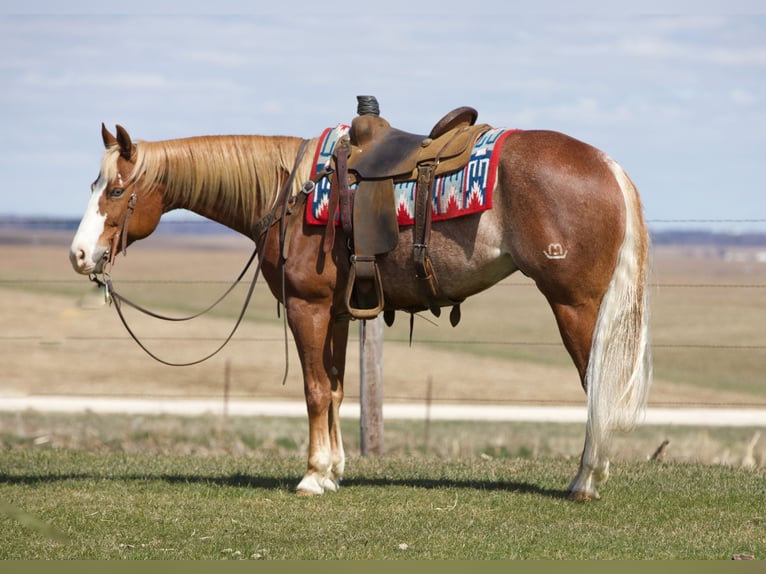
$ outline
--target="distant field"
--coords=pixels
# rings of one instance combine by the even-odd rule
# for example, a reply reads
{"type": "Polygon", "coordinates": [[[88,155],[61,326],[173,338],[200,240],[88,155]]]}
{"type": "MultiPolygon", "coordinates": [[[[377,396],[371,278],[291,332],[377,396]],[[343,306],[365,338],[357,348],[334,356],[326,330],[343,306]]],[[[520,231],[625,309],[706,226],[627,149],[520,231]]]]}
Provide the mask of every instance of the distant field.
{"type": "MultiPolygon", "coordinates": [[[[71,233],[42,233],[10,238],[7,231],[0,233],[0,311],[4,320],[0,356],[5,369],[2,388],[4,393],[219,396],[227,369],[233,397],[301,399],[302,393],[298,359],[290,346],[288,384],[280,386],[285,365],[283,332],[275,301],[264,285],[259,286],[245,322],[229,347],[209,362],[190,368],[169,368],[153,362],[129,339],[112,309],[103,306],[103,300],[88,280],[73,273],[66,256],[71,233]]],[[[416,317],[413,347],[408,347],[408,316],[400,313],[393,328],[386,330],[383,359],[385,400],[425,400],[429,379],[433,384],[433,400],[458,402],[468,400],[522,403],[582,404],[584,399],[573,367],[563,348],[549,307],[529,280],[517,274],[463,304],[463,322],[454,330],[444,315],[439,320],[427,313],[416,317]]],[[[710,250],[661,246],[653,251],[652,326],[656,375],[650,403],[658,405],[766,405],[766,385],[763,378],[766,355],[766,264],[727,260],[710,250]]],[[[237,276],[251,249],[249,241],[233,235],[163,236],[137,243],[117,262],[113,278],[120,291],[141,303],[167,312],[186,313],[203,308],[237,276]]],[[[229,331],[246,289],[242,287],[212,315],[190,323],[169,324],[130,315],[136,330],[158,354],[175,361],[192,360],[215,348],[229,331]]],[[[358,396],[358,330],[352,326],[347,379],[347,397],[358,396]]]]}

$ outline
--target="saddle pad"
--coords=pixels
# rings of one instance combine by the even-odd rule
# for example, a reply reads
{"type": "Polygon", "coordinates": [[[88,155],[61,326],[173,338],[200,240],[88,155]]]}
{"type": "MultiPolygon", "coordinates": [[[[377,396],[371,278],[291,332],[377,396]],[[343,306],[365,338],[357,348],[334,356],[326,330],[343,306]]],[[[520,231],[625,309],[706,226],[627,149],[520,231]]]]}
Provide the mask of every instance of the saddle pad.
{"type": "MultiPolygon", "coordinates": [[[[501,145],[505,138],[518,130],[502,128],[493,128],[483,133],[476,141],[469,161],[463,169],[435,178],[432,202],[432,221],[443,220],[488,210],[492,208],[492,189],[494,188],[501,145]]],[[[329,178],[323,178],[309,196],[306,212],[307,223],[311,225],[325,225],[327,220],[329,197],[331,184],[329,178]]],[[[351,126],[340,124],[333,128],[327,128],[319,139],[314,160],[314,174],[318,173],[330,160],[337,140],[348,132],[351,126]]],[[[394,190],[398,211],[398,222],[401,227],[414,224],[414,215],[415,181],[407,181],[394,184],[394,190]]]]}

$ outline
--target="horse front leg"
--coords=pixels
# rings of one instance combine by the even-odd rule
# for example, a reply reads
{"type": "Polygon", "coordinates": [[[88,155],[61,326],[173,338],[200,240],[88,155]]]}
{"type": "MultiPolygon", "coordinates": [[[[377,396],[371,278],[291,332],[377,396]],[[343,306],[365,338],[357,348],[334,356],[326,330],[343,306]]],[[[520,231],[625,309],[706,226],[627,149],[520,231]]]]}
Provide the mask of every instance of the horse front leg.
{"type": "Polygon", "coordinates": [[[345,368],[345,356],[348,327],[348,321],[335,323],[330,313],[330,306],[297,300],[288,303],[287,310],[290,326],[294,336],[302,368],[309,426],[309,446],[307,472],[296,488],[299,495],[321,494],[327,491],[337,491],[345,466],[345,455],[342,442],[339,411],[343,396],[343,376],[345,368]]]}
{"type": "Polygon", "coordinates": [[[331,347],[332,364],[330,370],[331,391],[330,430],[330,440],[333,481],[338,485],[345,471],[345,454],[342,437],[341,426],[340,409],[344,395],[344,380],[349,324],[349,320],[335,320],[332,325],[331,332],[332,332],[331,347]]]}

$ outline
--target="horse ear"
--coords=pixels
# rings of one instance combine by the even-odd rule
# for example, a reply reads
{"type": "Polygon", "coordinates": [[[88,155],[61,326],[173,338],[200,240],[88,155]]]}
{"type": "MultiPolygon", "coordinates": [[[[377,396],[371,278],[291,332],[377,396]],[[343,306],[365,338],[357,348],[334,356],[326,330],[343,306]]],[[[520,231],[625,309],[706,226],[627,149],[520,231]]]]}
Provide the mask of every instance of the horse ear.
{"type": "Polygon", "coordinates": [[[130,160],[132,155],[133,149],[133,145],[130,137],[126,130],[122,126],[118,125],[116,126],[117,138],[117,142],[120,147],[120,154],[125,160],[130,160]]]}
{"type": "Polygon", "coordinates": [[[106,127],[104,123],[102,123],[102,137],[104,144],[105,148],[109,148],[118,144],[117,140],[114,135],[112,135],[106,127]]]}

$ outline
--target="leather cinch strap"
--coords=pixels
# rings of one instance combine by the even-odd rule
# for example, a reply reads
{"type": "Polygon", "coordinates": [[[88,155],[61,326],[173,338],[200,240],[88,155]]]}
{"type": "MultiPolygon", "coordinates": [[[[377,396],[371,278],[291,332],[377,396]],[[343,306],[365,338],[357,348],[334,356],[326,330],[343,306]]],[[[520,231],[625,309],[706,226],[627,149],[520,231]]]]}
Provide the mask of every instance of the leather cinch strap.
{"type": "Polygon", "coordinates": [[[416,276],[423,281],[426,289],[426,294],[431,302],[431,311],[436,316],[440,316],[440,308],[438,304],[440,298],[440,289],[428,253],[428,246],[430,239],[432,220],[432,199],[435,171],[440,161],[443,152],[459,134],[459,130],[455,130],[453,134],[436,155],[433,161],[417,164],[418,175],[415,198],[415,210],[414,261],[416,269],[416,276]]]}

